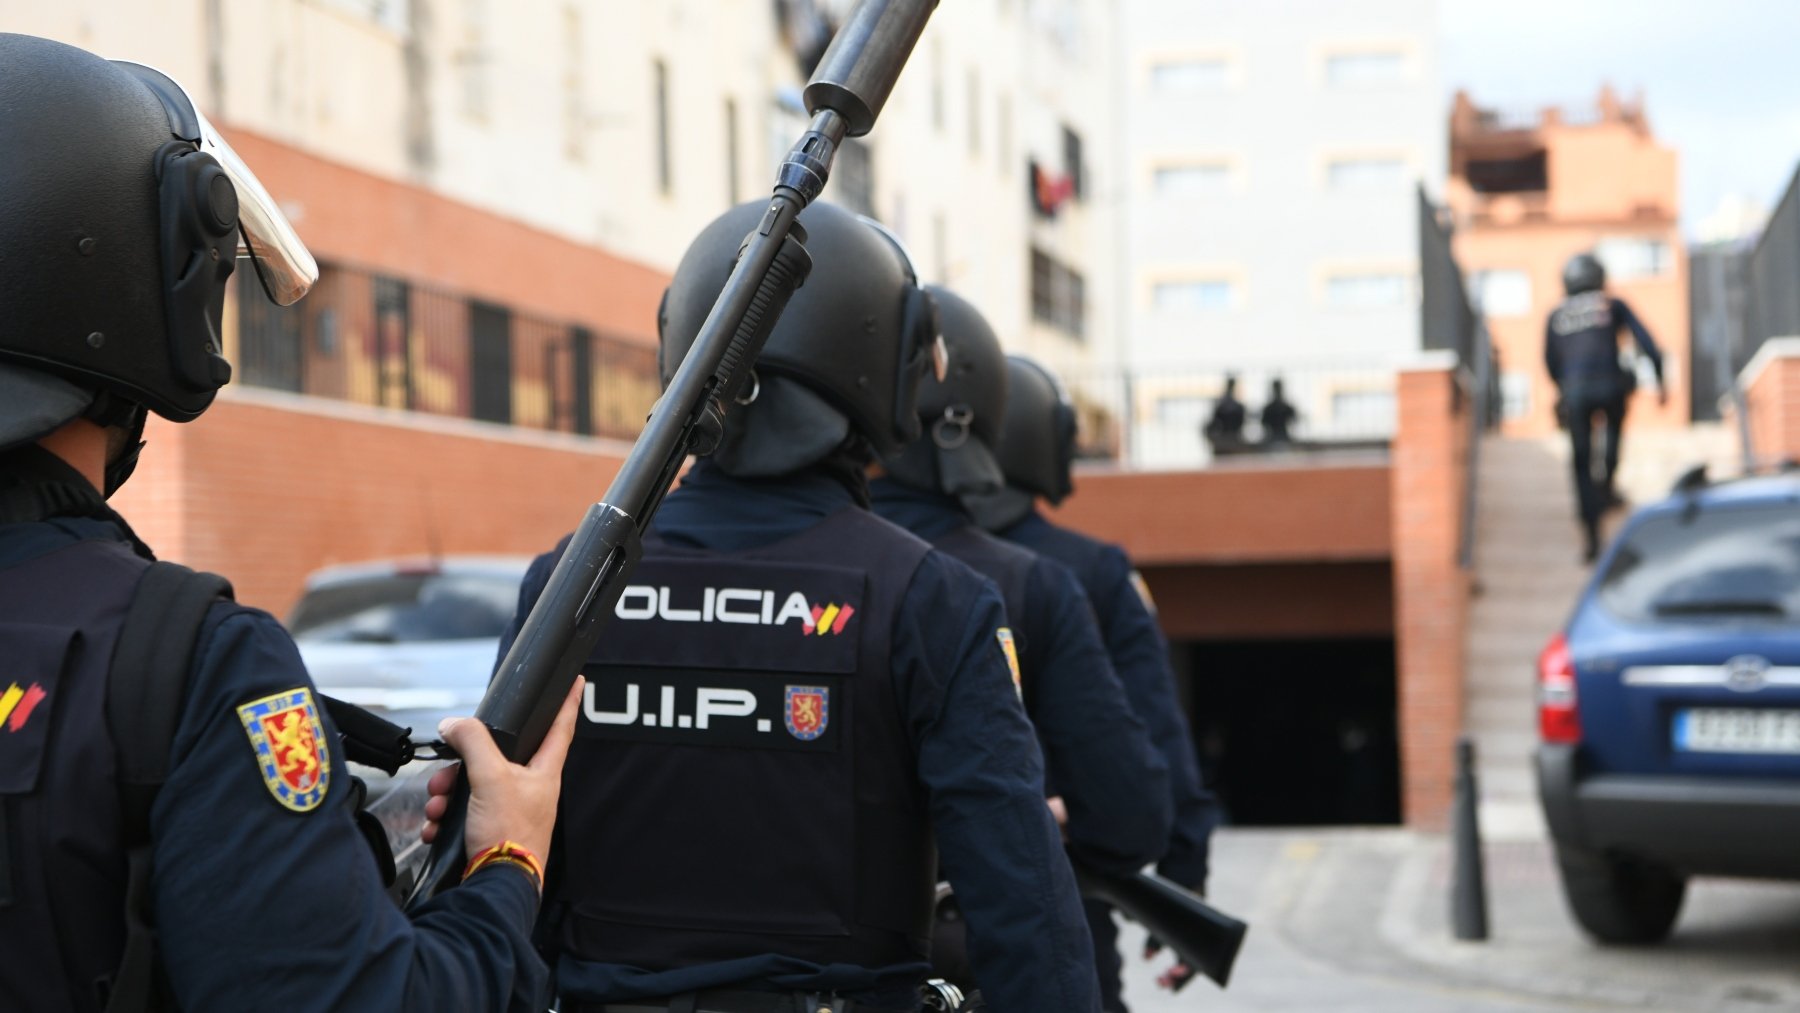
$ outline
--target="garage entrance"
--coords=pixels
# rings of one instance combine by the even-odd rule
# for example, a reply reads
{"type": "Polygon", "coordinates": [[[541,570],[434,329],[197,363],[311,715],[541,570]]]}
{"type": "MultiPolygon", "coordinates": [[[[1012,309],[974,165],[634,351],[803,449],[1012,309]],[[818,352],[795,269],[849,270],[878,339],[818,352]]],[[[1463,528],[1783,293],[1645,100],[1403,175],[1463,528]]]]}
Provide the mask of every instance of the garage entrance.
{"type": "Polygon", "coordinates": [[[1395,645],[1392,637],[1343,639],[1201,640],[1172,643],[1173,658],[1184,692],[1201,762],[1231,824],[1250,826],[1357,824],[1394,824],[1400,821],[1395,645]]]}

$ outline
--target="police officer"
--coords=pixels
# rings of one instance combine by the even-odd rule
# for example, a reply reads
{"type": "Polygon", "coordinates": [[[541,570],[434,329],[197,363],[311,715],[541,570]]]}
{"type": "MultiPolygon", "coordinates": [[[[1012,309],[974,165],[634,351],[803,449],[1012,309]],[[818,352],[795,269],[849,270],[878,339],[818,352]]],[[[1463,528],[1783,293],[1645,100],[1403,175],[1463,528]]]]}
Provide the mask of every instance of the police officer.
{"type": "Polygon", "coordinates": [[[1085,592],[1067,567],[977,528],[958,496],[1000,489],[1005,481],[992,451],[1003,423],[1007,362],[996,335],[975,307],[954,292],[928,286],[939,308],[950,367],[943,383],[928,377],[921,386],[918,404],[922,436],[882,461],[881,474],[870,483],[876,514],[913,532],[995,582],[1003,597],[1022,677],[1023,699],[1045,755],[1048,789],[1064,803],[1069,844],[1094,865],[1118,874],[1132,874],[1165,853],[1171,817],[1167,762],[1150,745],[1143,722],[1132,709],[1108,657],[1085,592]]]}
{"type": "MultiPolygon", "coordinates": [[[[933,304],[899,247],[867,223],[830,204],[814,204],[799,216],[814,267],[770,336],[713,455],[697,461],[657,514],[636,573],[586,670],[590,680],[568,768],[542,938],[554,952],[563,1011],[915,1011],[924,977],[937,863],[955,885],[968,920],[974,964],[993,1010],[1090,1012],[1099,1009],[1091,952],[1070,870],[1045,801],[1041,758],[1009,672],[999,594],[961,564],[871,513],[864,471],[874,451],[892,451],[917,432],[917,383],[940,351],[933,304]]],[[[669,378],[691,345],[762,205],[744,204],[709,224],[679,263],[659,316],[663,376],[669,378]]],[[[521,587],[521,617],[542,591],[558,554],[538,559],[521,587]]]]}
{"type": "Polygon", "coordinates": [[[138,584],[153,570],[150,551],[105,501],[134,467],[147,410],[177,422],[200,416],[231,372],[217,345],[224,289],[243,232],[273,295],[292,302],[317,271],[261,186],[167,77],[42,39],[0,33],[0,133],[12,149],[0,167],[0,659],[0,963],[0,1006],[23,1013],[133,1009],[526,1010],[547,976],[528,939],[540,896],[532,865],[547,854],[562,756],[573,729],[573,700],[530,767],[507,764],[479,724],[465,718],[442,731],[464,756],[473,794],[466,830],[471,857],[483,856],[463,887],[446,893],[411,922],[389,898],[352,815],[357,795],[292,640],[268,614],[204,595],[175,693],[144,697],[167,706],[173,736],[130,756],[164,767],[159,789],[142,795],[144,845],[127,841],[125,745],[154,714],[120,707],[157,676],[146,657],[113,654],[139,613],[138,584]]]}
{"type": "Polygon", "coordinates": [[[1661,352],[1630,306],[1606,292],[1604,266],[1590,253],[1580,253],[1566,263],[1563,278],[1567,297],[1547,318],[1544,355],[1548,372],[1559,389],[1558,412],[1571,437],[1571,457],[1579,520],[1583,529],[1585,561],[1592,562],[1599,552],[1599,522],[1604,511],[1620,503],[1614,485],[1627,400],[1635,387],[1635,375],[1622,368],[1619,344],[1622,330],[1628,329],[1638,350],[1651,362],[1657,379],[1660,403],[1668,403],[1661,352]],[[1601,416],[1607,434],[1602,475],[1594,475],[1592,447],[1595,416],[1601,416]]]}
{"type": "MultiPolygon", "coordinates": [[[[1063,564],[1073,570],[1094,607],[1111,660],[1132,703],[1170,767],[1174,823],[1169,845],[1156,866],[1160,875],[1203,893],[1208,871],[1208,840],[1216,818],[1216,804],[1203,784],[1186,721],[1181,712],[1168,655],[1146,587],[1121,549],[1051,523],[1035,507],[1037,496],[1058,504],[1071,493],[1076,429],[1076,413],[1056,381],[1044,368],[1020,356],[1009,357],[1005,421],[997,456],[1008,485],[996,492],[963,497],[976,520],[983,528],[1063,564]]],[[[1122,1011],[1115,926],[1108,906],[1089,901],[1087,910],[1095,941],[1105,1010],[1122,1011]]],[[[1166,987],[1181,988],[1195,972],[1178,963],[1159,979],[1166,987]]]]}

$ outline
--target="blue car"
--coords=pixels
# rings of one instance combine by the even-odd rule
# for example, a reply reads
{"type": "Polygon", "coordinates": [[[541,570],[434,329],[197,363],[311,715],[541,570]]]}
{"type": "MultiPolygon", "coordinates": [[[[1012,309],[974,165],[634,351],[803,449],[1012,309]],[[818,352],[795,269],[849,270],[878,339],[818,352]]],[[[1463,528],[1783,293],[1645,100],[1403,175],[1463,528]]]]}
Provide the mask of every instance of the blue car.
{"type": "Polygon", "coordinates": [[[1569,907],[1583,930],[1602,943],[1643,944],[1664,940],[1674,925],[1690,875],[1800,879],[1800,474],[1786,473],[1711,484],[1697,471],[1684,478],[1670,497],[1633,514],[1603,557],[1565,629],[1551,640],[1538,661],[1540,743],[1536,758],[1540,794],[1569,907]]]}

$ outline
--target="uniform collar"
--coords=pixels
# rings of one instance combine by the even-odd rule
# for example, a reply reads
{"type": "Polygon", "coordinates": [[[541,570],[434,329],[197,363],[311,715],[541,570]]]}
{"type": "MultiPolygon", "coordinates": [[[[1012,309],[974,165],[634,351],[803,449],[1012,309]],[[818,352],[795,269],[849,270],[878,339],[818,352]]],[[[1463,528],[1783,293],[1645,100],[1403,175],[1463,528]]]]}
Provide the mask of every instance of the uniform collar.
{"type": "Polygon", "coordinates": [[[867,492],[859,474],[831,464],[817,464],[797,472],[773,478],[743,478],[731,476],[704,458],[691,468],[678,487],[668,495],[651,528],[674,545],[726,551],[759,547],[795,535],[849,506],[867,504],[867,492]]]}
{"type": "Polygon", "coordinates": [[[972,517],[957,499],[940,491],[923,489],[903,484],[890,477],[881,477],[871,481],[869,487],[877,514],[928,540],[972,523],[972,517]]]}

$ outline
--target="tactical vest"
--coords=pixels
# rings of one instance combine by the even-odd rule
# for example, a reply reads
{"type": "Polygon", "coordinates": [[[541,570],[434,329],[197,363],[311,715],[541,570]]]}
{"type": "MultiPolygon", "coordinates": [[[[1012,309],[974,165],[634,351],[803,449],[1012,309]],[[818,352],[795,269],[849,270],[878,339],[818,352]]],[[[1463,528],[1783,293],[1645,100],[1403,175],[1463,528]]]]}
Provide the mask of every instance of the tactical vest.
{"type": "Polygon", "coordinates": [[[560,949],[578,959],[663,970],[773,953],[815,963],[877,967],[923,960],[927,951],[935,861],[925,790],[891,679],[892,638],[906,588],[930,547],[861,509],[846,508],[800,534],[767,546],[736,552],[694,551],[652,538],[585,673],[589,681],[564,777],[551,895],[560,949]]]}
{"type": "Polygon", "coordinates": [[[1602,291],[1590,291],[1567,297],[1552,313],[1549,320],[1549,340],[1556,343],[1561,366],[1559,381],[1565,393],[1602,397],[1610,396],[1623,389],[1629,380],[1620,363],[1618,340],[1619,321],[1612,298],[1602,291]]]}
{"type": "Polygon", "coordinates": [[[139,580],[150,563],[119,542],[82,541],[0,571],[0,641],[7,649],[0,675],[0,800],[7,832],[0,842],[0,992],[7,1010],[100,1010],[102,984],[118,969],[124,944],[127,872],[115,754],[106,716],[107,679],[114,647],[139,580]]]}
{"type": "Polygon", "coordinates": [[[990,534],[971,524],[952,529],[933,540],[934,546],[993,581],[1000,591],[1022,671],[1021,692],[1028,713],[1035,712],[1034,681],[1030,676],[1035,659],[1031,653],[1031,631],[1026,626],[1028,619],[1027,600],[1031,574],[1036,558],[1034,553],[990,534]]]}

